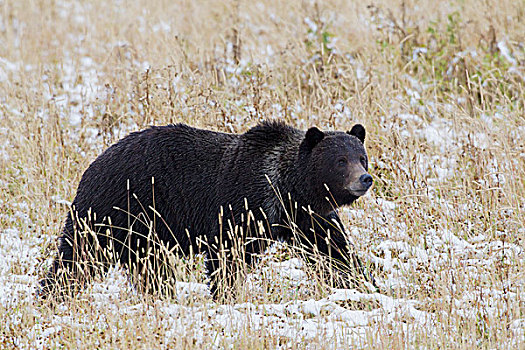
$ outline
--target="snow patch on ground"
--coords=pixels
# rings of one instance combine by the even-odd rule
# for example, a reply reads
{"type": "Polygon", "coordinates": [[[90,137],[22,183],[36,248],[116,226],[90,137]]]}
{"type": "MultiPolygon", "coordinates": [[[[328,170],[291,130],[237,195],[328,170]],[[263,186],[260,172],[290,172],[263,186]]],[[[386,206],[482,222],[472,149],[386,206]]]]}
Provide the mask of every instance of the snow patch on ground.
{"type": "MultiPolygon", "coordinates": [[[[506,231],[495,237],[485,234],[471,235],[470,230],[475,224],[467,219],[469,212],[479,209],[479,202],[460,205],[434,195],[438,185],[456,176],[460,166],[447,154],[461,148],[470,137],[474,147],[484,150],[490,148],[490,139],[485,132],[467,135],[455,129],[454,122],[437,115],[411,112],[385,116],[383,126],[399,132],[402,137],[413,137],[419,142],[428,145],[430,151],[416,159],[416,169],[428,185],[429,197],[434,198],[434,205],[446,208],[452,221],[464,220],[464,230],[452,230],[445,227],[426,228],[420,237],[411,237],[407,224],[401,219],[407,215],[406,205],[371,196],[363,198],[365,209],[342,209],[341,214],[351,222],[364,221],[366,225],[349,227],[348,233],[354,242],[371,242],[371,237],[379,237],[362,259],[372,263],[385,277],[376,280],[383,291],[394,291],[398,288],[414,290],[419,287],[410,278],[413,271],[426,270],[429,284],[443,273],[450,272],[468,280],[484,281],[492,278],[485,272],[509,261],[519,261],[523,267],[525,256],[523,247],[503,239],[505,235],[511,236],[517,232],[506,231]]],[[[216,340],[217,348],[234,341],[237,334],[247,327],[254,327],[259,331],[293,340],[323,337],[327,342],[365,344],[368,334],[377,330],[395,327],[408,330],[412,327],[427,329],[429,334],[436,333],[436,315],[418,301],[377,293],[364,293],[354,289],[336,290],[324,298],[318,300],[307,298],[280,303],[246,303],[231,305],[219,305],[210,301],[208,287],[202,283],[176,282],[177,296],[173,302],[159,302],[154,311],[149,304],[121,300],[122,295],[137,295],[126,276],[119,269],[111,269],[105,281],[94,283],[84,294],[93,304],[95,312],[109,310],[121,315],[148,314],[150,328],[162,324],[169,340],[192,326],[197,346],[205,336],[216,340]],[[197,300],[194,305],[188,305],[188,300],[197,300]]],[[[34,232],[35,225],[28,216],[30,209],[26,203],[18,203],[9,214],[0,213],[0,218],[7,223],[22,222],[24,227],[13,226],[0,231],[0,306],[10,310],[9,322],[20,322],[16,308],[20,303],[35,303],[35,294],[38,288],[39,261],[46,238],[34,232]]],[[[67,58],[60,69],[61,91],[44,91],[47,102],[54,104],[75,139],[82,133],[90,144],[101,146],[100,130],[83,126],[86,120],[94,116],[97,100],[104,97],[103,79],[95,63],[87,54],[77,59],[67,58]]],[[[509,274],[509,281],[518,280],[499,289],[481,287],[475,292],[461,293],[461,284],[449,285],[456,292],[446,296],[455,308],[454,312],[465,317],[478,317],[479,308],[472,308],[474,304],[482,306],[486,317],[498,317],[502,311],[498,306],[509,302],[520,305],[525,297],[523,274],[509,274]]],[[[299,291],[310,283],[301,260],[293,258],[282,261],[270,261],[262,266],[257,274],[248,277],[247,284],[256,289],[264,279],[286,280],[288,292],[301,296],[299,291]]],[[[27,331],[35,341],[31,348],[52,348],[47,339],[75,323],[82,326],[82,319],[72,319],[67,316],[56,316],[50,322],[37,313],[35,326],[27,331]]],[[[232,129],[244,123],[247,114],[260,118],[272,116],[259,115],[257,109],[240,98],[224,109],[244,113],[228,115],[226,126],[232,129]]],[[[307,126],[300,103],[286,110],[276,102],[272,106],[273,116],[278,118],[287,113],[303,127],[307,126]]],[[[243,61],[238,64],[228,61],[223,67],[232,85],[237,86],[244,70],[248,69],[250,62],[243,61]]],[[[21,70],[29,68],[0,57],[0,82],[7,82],[21,70]]],[[[412,106],[419,105],[425,85],[408,76],[410,87],[405,92],[412,106]]],[[[333,101],[333,111],[336,124],[353,117],[344,101],[333,101]]],[[[487,181],[502,185],[506,182],[502,172],[508,166],[492,159],[493,172],[487,181]]],[[[517,340],[524,337],[525,318],[513,320],[509,326],[517,340]]],[[[504,58],[511,64],[516,63],[505,43],[500,41],[497,46],[504,58]]],[[[489,127],[503,119],[502,115],[484,115],[479,119],[489,127]]],[[[9,140],[0,146],[0,163],[9,161],[9,140]]],[[[60,16],[82,12],[82,7],[65,4],[60,16]]],[[[359,81],[367,78],[365,68],[356,63],[356,75],[359,81]]],[[[160,22],[152,31],[170,32],[170,23],[160,22]]],[[[50,198],[54,203],[70,206],[70,202],[57,195],[50,198]]],[[[318,31],[315,23],[306,17],[304,22],[312,32],[318,31]]],[[[172,83],[178,93],[183,94],[184,89],[175,79],[172,83]]],[[[525,129],[521,126],[513,137],[523,137],[525,129]]],[[[119,126],[116,131],[123,132],[134,126],[119,126]]],[[[10,131],[0,128],[0,136],[7,136],[10,131]]],[[[41,109],[39,117],[48,118],[47,111],[41,109]]],[[[414,51],[414,60],[425,51],[414,51]]],[[[142,62],[142,69],[149,69],[149,63],[142,62]]],[[[319,120],[313,114],[309,121],[319,120]]],[[[44,67],[44,71],[51,71],[53,67],[44,67]]],[[[122,46],[128,43],[119,42],[114,45],[122,46]]],[[[267,52],[273,52],[272,47],[266,47],[267,52]]],[[[62,304],[57,310],[64,311],[62,304]]]]}

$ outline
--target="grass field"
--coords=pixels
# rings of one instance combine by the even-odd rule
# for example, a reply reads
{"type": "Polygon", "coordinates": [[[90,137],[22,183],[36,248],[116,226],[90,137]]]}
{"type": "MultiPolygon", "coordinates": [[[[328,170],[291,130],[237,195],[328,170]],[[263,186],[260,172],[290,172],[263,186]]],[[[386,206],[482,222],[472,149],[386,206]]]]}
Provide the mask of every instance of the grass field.
{"type": "Polygon", "coordinates": [[[525,1],[315,1],[126,1],[0,0],[0,316],[0,349],[182,348],[383,349],[425,348],[430,349],[525,349],[525,1]],[[361,258],[370,264],[381,293],[329,289],[283,245],[274,245],[246,282],[246,292],[225,305],[212,302],[202,278],[202,258],[187,260],[184,279],[177,283],[178,297],[170,300],[147,297],[135,291],[122,271],[115,269],[70,300],[54,305],[36,299],[38,282],[50,265],[56,251],[56,242],[82,173],[102,150],[128,133],[152,125],[181,122],[218,131],[242,132],[264,119],[278,119],[303,129],[314,125],[327,130],[348,130],[356,121],[366,126],[373,189],[353,206],[340,211],[361,258]]]}

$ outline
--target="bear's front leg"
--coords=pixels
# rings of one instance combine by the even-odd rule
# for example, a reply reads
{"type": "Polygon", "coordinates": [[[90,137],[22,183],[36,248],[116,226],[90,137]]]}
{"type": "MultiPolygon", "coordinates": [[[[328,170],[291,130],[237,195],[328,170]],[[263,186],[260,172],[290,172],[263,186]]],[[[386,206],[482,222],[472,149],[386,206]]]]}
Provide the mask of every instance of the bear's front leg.
{"type": "Polygon", "coordinates": [[[214,300],[218,302],[223,302],[235,298],[237,292],[240,286],[239,283],[243,283],[246,276],[246,267],[251,265],[253,253],[247,251],[239,252],[239,249],[233,248],[228,240],[228,243],[224,242],[216,248],[215,246],[206,250],[206,262],[207,274],[209,278],[209,282],[210,292],[214,300]]]}
{"type": "Polygon", "coordinates": [[[331,258],[332,266],[343,273],[345,278],[353,282],[360,279],[364,278],[365,281],[369,282],[377,289],[375,280],[371,273],[366,269],[355,251],[355,247],[347,240],[344,228],[340,218],[336,212],[333,211],[326,216],[314,216],[312,219],[314,232],[316,237],[315,242],[317,249],[322,253],[331,258]]]}

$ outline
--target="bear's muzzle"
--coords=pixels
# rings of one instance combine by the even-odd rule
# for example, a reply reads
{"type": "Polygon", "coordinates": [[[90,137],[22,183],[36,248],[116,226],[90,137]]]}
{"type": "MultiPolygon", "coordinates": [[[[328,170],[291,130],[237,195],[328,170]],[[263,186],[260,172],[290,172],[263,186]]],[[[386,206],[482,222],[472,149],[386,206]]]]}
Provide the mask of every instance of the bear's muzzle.
{"type": "Polygon", "coordinates": [[[353,195],[359,197],[365,194],[372,185],[373,183],[373,179],[371,175],[367,173],[363,173],[365,174],[360,175],[357,181],[352,182],[348,187],[347,185],[347,190],[353,195]]]}

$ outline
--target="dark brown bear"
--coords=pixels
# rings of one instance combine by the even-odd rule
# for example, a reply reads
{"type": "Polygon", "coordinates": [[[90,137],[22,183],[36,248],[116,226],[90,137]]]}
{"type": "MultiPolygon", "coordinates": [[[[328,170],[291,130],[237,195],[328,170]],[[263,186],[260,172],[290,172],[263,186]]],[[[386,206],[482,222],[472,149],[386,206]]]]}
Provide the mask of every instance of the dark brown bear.
{"type": "Polygon", "coordinates": [[[167,259],[159,258],[167,253],[205,253],[212,291],[215,296],[219,285],[231,286],[238,271],[233,268],[240,259],[250,264],[253,255],[261,252],[269,240],[280,239],[296,242],[308,251],[317,251],[331,257],[335,263],[352,273],[356,260],[342,231],[342,224],[336,212],[337,207],[350,204],[368,191],[373,179],[367,172],[367,155],[364,148],[365,130],[359,123],[348,132],[323,132],[314,127],[305,132],[278,122],[264,122],[241,134],[230,134],[198,129],[182,124],[152,127],[129,135],[110,147],[95,160],[83,174],[60,240],[59,253],[47,277],[42,282],[43,296],[64,283],[57,280],[82,282],[93,273],[92,266],[99,264],[105,268],[117,262],[128,268],[138,285],[149,291],[168,291],[174,284],[167,259]]]}

